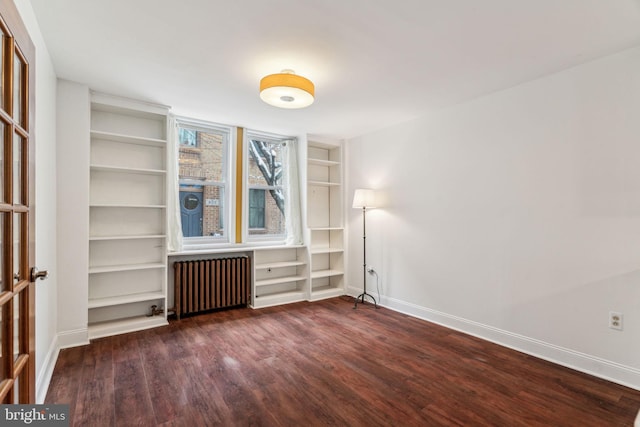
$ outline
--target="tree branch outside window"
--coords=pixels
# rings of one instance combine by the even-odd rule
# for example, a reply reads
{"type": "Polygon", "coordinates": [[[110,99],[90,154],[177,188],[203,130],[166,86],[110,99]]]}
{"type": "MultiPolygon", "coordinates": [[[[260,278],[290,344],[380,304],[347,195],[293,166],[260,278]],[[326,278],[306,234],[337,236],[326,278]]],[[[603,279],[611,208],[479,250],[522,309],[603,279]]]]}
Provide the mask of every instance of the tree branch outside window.
{"type": "MultiPolygon", "coordinates": [[[[283,170],[282,162],[278,161],[278,153],[268,142],[251,139],[249,145],[249,152],[256,165],[262,174],[266,182],[269,187],[277,187],[281,185],[283,170]]],[[[284,193],[282,188],[270,188],[269,191],[281,213],[285,215],[284,197],[284,193]]]]}

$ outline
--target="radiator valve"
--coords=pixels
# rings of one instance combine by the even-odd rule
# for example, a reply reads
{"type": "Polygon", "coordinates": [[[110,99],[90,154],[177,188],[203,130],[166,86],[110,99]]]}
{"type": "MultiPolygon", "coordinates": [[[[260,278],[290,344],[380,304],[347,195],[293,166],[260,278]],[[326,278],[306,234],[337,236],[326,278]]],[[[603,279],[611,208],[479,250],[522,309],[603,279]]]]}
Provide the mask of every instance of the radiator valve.
{"type": "Polygon", "coordinates": [[[161,306],[159,309],[157,305],[152,305],[151,307],[151,311],[149,315],[147,315],[147,317],[151,317],[163,314],[164,312],[164,310],[161,306]]]}

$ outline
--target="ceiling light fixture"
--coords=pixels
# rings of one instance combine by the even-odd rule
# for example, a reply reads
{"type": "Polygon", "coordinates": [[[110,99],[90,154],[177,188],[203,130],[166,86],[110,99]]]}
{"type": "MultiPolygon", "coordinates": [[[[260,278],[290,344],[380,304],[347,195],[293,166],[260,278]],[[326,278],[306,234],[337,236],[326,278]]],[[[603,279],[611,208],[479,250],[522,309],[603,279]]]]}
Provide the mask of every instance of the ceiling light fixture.
{"type": "Polygon", "coordinates": [[[261,79],[260,84],[260,96],[263,101],[273,106],[290,109],[303,108],[311,105],[314,101],[315,88],[313,83],[306,78],[295,74],[293,70],[284,70],[280,73],[268,75],[261,79]]]}

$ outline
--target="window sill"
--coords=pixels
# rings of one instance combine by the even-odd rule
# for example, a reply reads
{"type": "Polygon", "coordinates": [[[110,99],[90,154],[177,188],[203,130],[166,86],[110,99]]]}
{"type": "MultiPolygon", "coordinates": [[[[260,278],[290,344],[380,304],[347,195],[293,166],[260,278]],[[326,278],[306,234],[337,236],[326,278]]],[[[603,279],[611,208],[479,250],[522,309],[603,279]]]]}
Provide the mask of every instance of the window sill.
{"type": "Polygon", "coordinates": [[[198,248],[187,248],[180,251],[171,252],[167,253],[169,257],[176,256],[190,255],[211,254],[242,252],[250,251],[258,249],[278,248],[282,247],[291,248],[301,248],[305,245],[288,245],[284,243],[266,242],[262,243],[256,242],[249,242],[251,243],[233,244],[229,244],[213,247],[213,246],[198,248]]]}

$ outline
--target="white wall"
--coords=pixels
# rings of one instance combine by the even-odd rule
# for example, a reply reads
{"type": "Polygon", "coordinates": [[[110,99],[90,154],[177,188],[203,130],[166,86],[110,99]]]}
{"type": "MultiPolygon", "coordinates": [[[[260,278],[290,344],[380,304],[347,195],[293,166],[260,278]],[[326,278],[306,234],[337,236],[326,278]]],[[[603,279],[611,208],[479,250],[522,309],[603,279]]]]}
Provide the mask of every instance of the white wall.
{"type": "MultiPolygon", "coordinates": [[[[367,263],[380,273],[383,304],[426,318],[640,389],[640,155],[640,48],[636,48],[353,140],[347,142],[347,175],[349,204],[355,187],[378,188],[387,205],[367,215],[367,263]],[[624,312],[624,332],[607,328],[610,310],[624,312]]],[[[349,279],[354,295],[362,284],[361,212],[349,209],[349,279]]],[[[375,290],[375,278],[369,278],[369,290],[375,290]]]]}
{"type": "Polygon", "coordinates": [[[56,248],[56,140],[55,136],[56,122],[55,106],[56,102],[56,75],[29,0],[15,0],[16,6],[36,48],[36,128],[35,132],[36,144],[36,229],[36,263],[40,269],[49,271],[49,278],[45,281],[38,281],[36,289],[36,393],[37,402],[43,402],[57,355],[56,338],[57,314],[57,288],[58,282],[56,248]]]}
{"type": "Polygon", "coordinates": [[[57,96],[57,194],[58,210],[57,215],[59,288],[58,295],[59,300],[58,339],[61,348],[79,345],[88,343],[87,323],[88,319],[88,279],[89,191],[89,165],[90,147],[89,143],[90,121],[90,94],[87,86],[64,80],[59,80],[57,96]]]}

